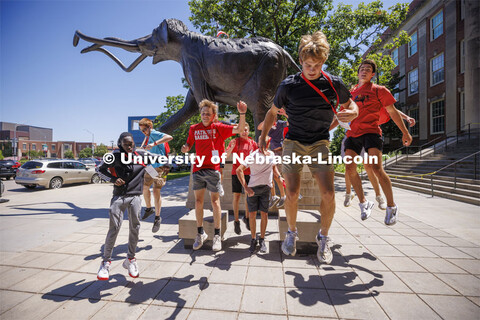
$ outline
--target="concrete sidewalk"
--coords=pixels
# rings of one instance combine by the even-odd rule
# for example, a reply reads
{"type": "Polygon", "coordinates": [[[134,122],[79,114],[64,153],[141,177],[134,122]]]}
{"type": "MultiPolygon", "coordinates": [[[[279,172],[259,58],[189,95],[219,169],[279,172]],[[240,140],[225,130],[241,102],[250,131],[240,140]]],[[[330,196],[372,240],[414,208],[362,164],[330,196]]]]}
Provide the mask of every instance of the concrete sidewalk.
{"type": "MultiPolygon", "coordinates": [[[[393,190],[400,209],[399,222],[390,228],[383,224],[384,212],[376,208],[368,220],[361,222],[357,198],[348,209],[343,207],[344,180],[336,177],[337,197],[337,210],[330,234],[334,242],[334,259],[331,265],[319,265],[315,255],[286,257],[275,247],[265,255],[248,253],[250,237],[242,224],[242,236],[233,234],[233,222],[229,222],[224,249],[219,252],[186,250],[178,237],[178,219],[188,211],[184,206],[187,193],[188,177],[169,182],[163,192],[162,226],[157,234],[151,234],[152,218],[142,224],[137,257],[140,269],[140,278],[132,279],[121,265],[126,256],[129,223],[124,223],[115,247],[110,281],[97,281],[96,277],[108,225],[108,206],[113,186],[107,184],[71,186],[56,190],[27,190],[8,182],[6,196],[11,201],[0,205],[0,319],[259,319],[322,319],[478,319],[480,312],[480,228],[479,207],[441,198],[433,198],[400,189],[393,190]]],[[[266,241],[279,239],[276,217],[270,217],[266,241]]],[[[368,199],[373,200],[372,190],[366,187],[368,199]]]]}

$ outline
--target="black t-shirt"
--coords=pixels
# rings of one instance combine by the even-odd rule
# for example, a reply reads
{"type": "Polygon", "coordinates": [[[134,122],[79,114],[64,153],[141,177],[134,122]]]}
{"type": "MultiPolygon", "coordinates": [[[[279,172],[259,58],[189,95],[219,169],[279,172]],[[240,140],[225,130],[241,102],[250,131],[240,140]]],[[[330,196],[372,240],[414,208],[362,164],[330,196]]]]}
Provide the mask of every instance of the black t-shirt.
{"type": "MultiPolygon", "coordinates": [[[[334,113],[331,106],[308,84],[301,77],[301,73],[288,76],[280,85],[274,99],[274,103],[277,108],[284,108],[288,116],[289,130],[286,136],[287,139],[295,140],[305,144],[311,144],[320,140],[329,139],[329,127],[334,117],[334,113]]],[[[327,79],[322,74],[319,78],[310,82],[324,93],[334,107],[336,104],[336,95],[327,79]]],[[[339,97],[339,104],[346,103],[351,96],[350,92],[345,86],[340,78],[332,75],[328,74],[339,97]]]]}

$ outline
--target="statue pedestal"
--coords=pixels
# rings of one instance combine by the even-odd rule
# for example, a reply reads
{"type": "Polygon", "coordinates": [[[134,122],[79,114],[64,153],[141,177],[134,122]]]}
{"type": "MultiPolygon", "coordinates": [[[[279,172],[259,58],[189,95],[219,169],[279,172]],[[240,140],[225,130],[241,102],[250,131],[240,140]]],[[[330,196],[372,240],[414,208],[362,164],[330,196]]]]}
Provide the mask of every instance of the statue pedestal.
{"type": "MultiPolygon", "coordinates": [[[[231,172],[232,168],[232,164],[227,162],[223,170],[223,174],[222,183],[224,191],[224,196],[220,197],[220,201],[222,210],[228,210],[228,213],[233,215],[233,204],[232,181],[231,183],[232,177],[231,172]]],[[[192,175],[190,175],[189,187],[187,199],[186,207],[190,209],[195,209],[195,198],[193,190],[193,182],[192,175]]],[[[239,205],[240,217],[242,217],[245,210],[245,199],[246,195],[242,193],[239,205]]],[[[210,193],[205,191],[204,205],[204,209],[212,209],[210,197],[210,193]]],[[[278,209],[274,208],[276,209],[269,210],[269,214],[278,215],[278,209]]],[[[277,196],[279,193],[277,189],[277,196]]]]}
{"type": "MultiPolygon", "coordinates": [[[[184,239],[184,248],[191,249],[197,235],[197,228],[195,210],[189,210],[191,211],[179,219],[179,238],[184,239]]],[[[209,210],[205,210],[203,222],[204,232],[208,235],[208,239],[207,239],[201,249],[212,249],[212,242],[214,235],[214,224],[213,213],[209,210]]],[[[220,233],[223,239],[225,233],[227,229],[227,213],[222,211],[221,216],[220,229],[220,233]]]]}
{"type": "MultiPolygon", "coordinates": [[[[315,238],[320,228],[320,219],[319,208],[321,200],[317,183],[309,171],[308,167],[304,166],[301,175],[301,182],[300,193],[302,196],[298,203],[297,226],[299,237],[297,244],[297,253],[315,253],[317,249],[315,238]]],[[[189,188],[186,207],[192,210],[179,220],[179,237],[183,239],[185,248],[191,248],[197,233],[195,214],[195,199],[193,189],[192,175],[190,175],[189,188]]],[[[232,164],[227,163],[223,171],[223,180],[224,196],[220,197],[222,210],[221,227],[221,231],[222,239],[227,227],[228,221],[227,210],[233,215],[233,194],[231,190],[231,168],[232,164]]],[[[210,193],[206,191],[204,202],[204,230],[209,236],[207,241],[202,248],[211,249],[212,241],[214,233],[213,220],[211,209],[210,193]]],[[[284,209],[276,210],[268,213],[279,216],[278,230],[280,237],[280,241],[283,241],[288,228],[284,209]]],[[[241,211],[245,210],[244,205],[244,194],[242,194],[239,206],[241,211]]]]}

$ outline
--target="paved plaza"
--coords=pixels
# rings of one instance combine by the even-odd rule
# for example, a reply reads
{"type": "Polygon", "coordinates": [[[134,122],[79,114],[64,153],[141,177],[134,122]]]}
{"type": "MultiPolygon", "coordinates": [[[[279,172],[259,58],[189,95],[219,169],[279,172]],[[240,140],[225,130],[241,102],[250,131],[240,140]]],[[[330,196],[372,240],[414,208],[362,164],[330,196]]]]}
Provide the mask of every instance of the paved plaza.
{"type": "MultiPolygon", "coordinates": [[[[270,216],[266,240],[270,242],[270,253],[251,255],[248,251],[250,236],[242,223],[242,236],[233,233],[233,221],[229,222],[222,251],[215,253],[211,251],[184,249],[183,242],[178,237],[178,219],[189,211],[185,206],[189,177],[170,181],[163,192],[162,226],[156,235],[151,232],[153,217],[142,223],[137,258],[140,269],[140,278],[132,279],[121,265],[126,256],[129,221],[124,222],[115,247],[110,280],[99,282],[96,278],[108,224],[108,209],[112,188],[110,184],[67,186],[57,190],[27,190],[7,180],[5,197],[11,201],[0,205],[0,319],[259,319],[480,319],[480,207],[440,198],[435,198],[400,189],[393,189],[400,209],[399,222],[393,227],[384,226],[384,212],[376,208],[368,220],[361,222],[357,197],[348,209],[343,206],[344,183],[342,178],[335,179],[337,208],[330,235],[333,241],[334,259],[331,265],[319,265],[315,255],[284,256],[279,248],[277,217],[270,216]]],[[[372,190],[367,187],[367,198],[374,200],[372,190]]]]}

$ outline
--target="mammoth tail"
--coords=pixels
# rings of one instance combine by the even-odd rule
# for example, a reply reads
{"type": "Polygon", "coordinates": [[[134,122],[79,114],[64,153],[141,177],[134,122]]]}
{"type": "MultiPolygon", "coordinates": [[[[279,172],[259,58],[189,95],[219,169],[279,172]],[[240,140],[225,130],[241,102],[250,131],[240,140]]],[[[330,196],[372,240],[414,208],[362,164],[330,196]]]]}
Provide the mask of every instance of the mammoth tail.
{"type": "Polygon", "coordinates": [[[296,69],[294,70],[296,71],[302,71],[300,67],[299,67],[291,56],[286,50],[282,48],[286,62],[287,62],[288,67],[296,69]]]}

